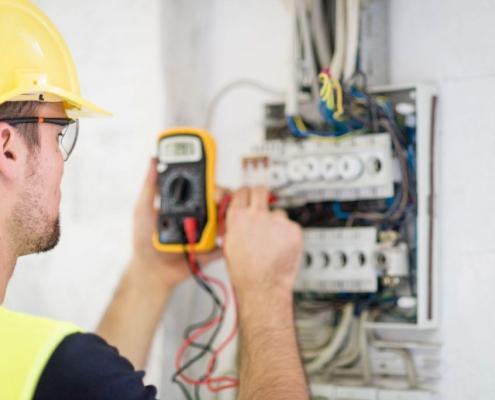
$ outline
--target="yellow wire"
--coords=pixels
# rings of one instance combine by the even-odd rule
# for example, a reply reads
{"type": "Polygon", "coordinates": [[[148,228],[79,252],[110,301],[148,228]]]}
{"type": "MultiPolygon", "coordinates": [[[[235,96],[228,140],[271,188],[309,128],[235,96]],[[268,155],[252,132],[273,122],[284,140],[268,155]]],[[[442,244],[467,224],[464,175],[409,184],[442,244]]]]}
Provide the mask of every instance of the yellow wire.
{"type": "Polygon", "coordinates": [[[332,84],[331,83],[330,78],[327,74],[323,73],[322,73],[318,75],[321,83],[322,83],[322,87],[320,90],[320,97],[321,97],[323,101],[325,101],[327,108],[333,110],[335,106],[335,102],[334,100],[332,84]]]}
{"type": "Polygon", "coordinates": [[[298,129],[303,132],[307,130],[306,126],[305,126],[304,122],[300,116],[296,116],[295,118],[294,116],[294,120],[298,129]]]}
{"type": "Polygon", "coordinates": [[[342,88],[338,79],[337,79],[333,77],[331,79],[333,83],[337,93],[337,104],[335,114],[335,118],[340,118],[343,114],[343,93],[342,88]]]}

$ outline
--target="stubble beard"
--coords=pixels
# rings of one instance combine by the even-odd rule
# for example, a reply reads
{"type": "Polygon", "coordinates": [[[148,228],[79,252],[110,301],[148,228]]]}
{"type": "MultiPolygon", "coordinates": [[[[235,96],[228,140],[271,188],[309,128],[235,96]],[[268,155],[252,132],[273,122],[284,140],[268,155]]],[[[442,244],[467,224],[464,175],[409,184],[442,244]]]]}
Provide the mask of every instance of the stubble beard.
{"type": "Polygon", "coordinates": [[[60,237],[60,216],[52,217],[45,211],[40,201],[40,197],[38,193],[43,190],[43,183],[33,174],[25,191],[22,195],[18,203],[13,209],[11,221],[11,230],[18,256],[46,252],[51,250],[58,244],[60,237]]]}

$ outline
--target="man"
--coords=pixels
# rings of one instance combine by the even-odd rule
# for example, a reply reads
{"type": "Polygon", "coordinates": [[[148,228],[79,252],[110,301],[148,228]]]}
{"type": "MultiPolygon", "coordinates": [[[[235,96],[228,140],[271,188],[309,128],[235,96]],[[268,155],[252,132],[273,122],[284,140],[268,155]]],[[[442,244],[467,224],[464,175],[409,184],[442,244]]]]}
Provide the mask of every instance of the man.
{"type": "MultiPolygon", "coordinates": [[[[59,223],[60,187],[64,166],[76,143],[78,128],[77,118],[86,115],[100,115],[106,113],[80,97],[76,71],[64,42],[47,17],[27,0],[0,0],[0,139],[0,302],[3,300],[18,257],[51,249],[56,246],[60,234],[59,223]]],[[[71,399],[155,399],[156,389],[143,386],[141,370],[144,366],[154,333],[172,290],[189,276],[188,269],[182,256],[157,252],[150,242],[157,215],[152,205],[156,189],[156,164],[152,161],[135,212],[133,256],[98,330],[99,336],[82,332],[73,325],[12,312],[0,306],[0,399],[71,399]]],[[[268,207],[268,192],[264,187],[244,188],[235,193],[227,215],[224,253],[232,282],[238,297],[241,353],[239,399],[308,399],[308,392],[298,353],[293,323],[292,288],[302,251],[302,231],[280,211],[271,212],[268,207]]],[[[211,254],[203,258],[204,263],[215,256],[211,254]]]]}

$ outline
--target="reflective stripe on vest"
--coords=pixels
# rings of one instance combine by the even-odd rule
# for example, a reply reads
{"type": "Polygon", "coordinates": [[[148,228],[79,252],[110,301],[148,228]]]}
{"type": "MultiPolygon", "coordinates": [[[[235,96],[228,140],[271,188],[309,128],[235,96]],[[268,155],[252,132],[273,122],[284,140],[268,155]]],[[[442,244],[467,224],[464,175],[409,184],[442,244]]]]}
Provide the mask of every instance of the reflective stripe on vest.
{"type": "Polygon", "coordinates": [[[0,400],[31,400],[33,396],[40,377],[49,359],[62,340],[68,335],[81,331],[75,325],[32,316],[26,314],[16,313],[0,307],[0,400]]]}

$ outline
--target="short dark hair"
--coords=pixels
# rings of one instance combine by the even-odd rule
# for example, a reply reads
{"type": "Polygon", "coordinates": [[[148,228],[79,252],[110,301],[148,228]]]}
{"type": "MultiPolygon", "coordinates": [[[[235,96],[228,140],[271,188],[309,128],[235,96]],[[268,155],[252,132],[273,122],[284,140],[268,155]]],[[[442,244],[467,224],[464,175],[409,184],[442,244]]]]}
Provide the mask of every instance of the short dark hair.
{"type": "MultiPolygon", "coordinates": [[[[41,103],[36,101],[11,101],[0,104],[0,120],[4,118],[25,117],[31,117],[36,116],[41,103]]],[[[22,136],[30,151],[31,150],[38,148],[40,143],[38,124],[17,124],[16,128],[22,136]]]]}

